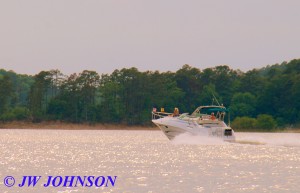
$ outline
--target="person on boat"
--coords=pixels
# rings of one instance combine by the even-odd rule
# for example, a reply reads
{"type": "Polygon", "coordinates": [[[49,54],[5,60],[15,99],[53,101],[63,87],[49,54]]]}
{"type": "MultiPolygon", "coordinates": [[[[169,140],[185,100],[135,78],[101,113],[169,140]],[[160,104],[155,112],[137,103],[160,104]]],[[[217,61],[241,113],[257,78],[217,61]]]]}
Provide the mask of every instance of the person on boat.
{"type": "Polygon", "coordinates": [[[211,114],[211,120],[215,120],[216,118],[213,112],[211,114]]]}
{"type": "Polygon", "coordinates": [[[173,116],[179,116],[179,109],[176,107],[174,110],[173,116]]]}

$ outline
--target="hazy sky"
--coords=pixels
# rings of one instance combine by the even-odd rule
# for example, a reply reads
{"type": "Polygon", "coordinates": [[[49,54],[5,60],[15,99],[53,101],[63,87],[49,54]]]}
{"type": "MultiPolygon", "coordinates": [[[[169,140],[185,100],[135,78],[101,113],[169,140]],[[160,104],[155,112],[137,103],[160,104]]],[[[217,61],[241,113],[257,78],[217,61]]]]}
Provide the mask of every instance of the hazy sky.
{"type": "Polygon", "coordinates": [[[148,70],[175,71],[181,68],[183,64],[188,64],[201,69],[225,64],[234,69],[240,69],[244,71],[290,60],[296,58],[300,58],[300,0],[294,0],[163,0],[25,0],[0,0],[0,69],[13,70],[18,73],[36,74],[42,70],[59,69],[64,73],[80,72],[85,69],[95,70],[99,73],[110,73],[115,69],[135,67],[142,71],[148,70]]]}

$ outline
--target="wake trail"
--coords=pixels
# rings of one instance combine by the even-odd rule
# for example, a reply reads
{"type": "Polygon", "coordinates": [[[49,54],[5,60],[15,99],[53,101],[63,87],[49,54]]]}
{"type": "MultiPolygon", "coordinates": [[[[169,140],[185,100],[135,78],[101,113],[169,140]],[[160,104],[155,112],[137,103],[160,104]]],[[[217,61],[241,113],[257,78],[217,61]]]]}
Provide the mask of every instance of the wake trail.
{"type": "Polygon", "coordinates": [[[171,143],[176,145],[180,144],[195,145],[218,145],[239,144],[262,145],[277,146],[296,147],[300,147],[300,133],[235,133],[236,138],[235,142],[227,142],[225,141],[221,138],[213,137],[198,135],[192,135],[188,133],[184,133],[175,137],[171,142],[171,143]]]}
{"type": "Polygon", "coordinates": [[[284,146],[291,147],[300,147],[300,134],[296,133],[249,133],[245,134],[243,133],[242,135],[238,134],[236,136],[236,143],[246,144],[261,145],[284,146]]]}

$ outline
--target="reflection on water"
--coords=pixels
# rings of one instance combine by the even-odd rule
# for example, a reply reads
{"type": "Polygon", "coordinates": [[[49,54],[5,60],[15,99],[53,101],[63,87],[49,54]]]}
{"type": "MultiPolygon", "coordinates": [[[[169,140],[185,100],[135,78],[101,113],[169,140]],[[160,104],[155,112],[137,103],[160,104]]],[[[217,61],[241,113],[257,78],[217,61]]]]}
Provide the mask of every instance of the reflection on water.
{"type": "Polygon", "coordinates": [[[260,142],[267,145],[255,145],[206,141],[202,138],[192,137],[188,138],[185,136],[171,142],[159,131],[60,131],[40,130],[1,130],[0,137],[0,192],[58,192],[62,193],[77,192],[160,192],[279,192],[298,192],[300,188],[300,134],[261,134],[237,133],[238,140],[260,142]],[[14,176],[19,181],[23,175],[40,175],[45,178],[49,175],[71,175],[118,176],[115,187],[91,188],[43,188],[41,183],[38,187],[30,188],[8,188],[3,185],[3,178],[8,175],[14,176]]]}

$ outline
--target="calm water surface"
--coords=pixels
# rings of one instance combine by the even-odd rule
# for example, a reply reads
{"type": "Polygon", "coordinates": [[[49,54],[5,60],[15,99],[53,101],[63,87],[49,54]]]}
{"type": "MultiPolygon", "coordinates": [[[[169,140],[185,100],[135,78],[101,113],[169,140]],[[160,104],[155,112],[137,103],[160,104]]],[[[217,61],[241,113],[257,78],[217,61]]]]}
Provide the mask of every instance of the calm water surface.
{"type": "Polygon", "coordinates": [[[238,140],[243,143],[255,142],[255,145],[226,143],[189,136],[181,136],[172,143],[159,131],[72,131],[62,130],[58,131],[48,130],[0,130],[0,193],[31,192],[55,192],[59,193],[80,192],[143,192],[154,193],[183,192],[187,193],[191,192],[231,192],[300,192],[300,134],[291,134],[237,133],[238,140]],[[118,176],[115,187],[87,188],[72,187],[72,188],[57,187],[45,188],[41,182],[36,187],[24,188],[15,187],[8,188],[4,186],[3,179],[7,175],[15,177],[18,184],[24,175],[39,175],[43,177],[60,175],[64,176],[69,175],[118,176]]]}

